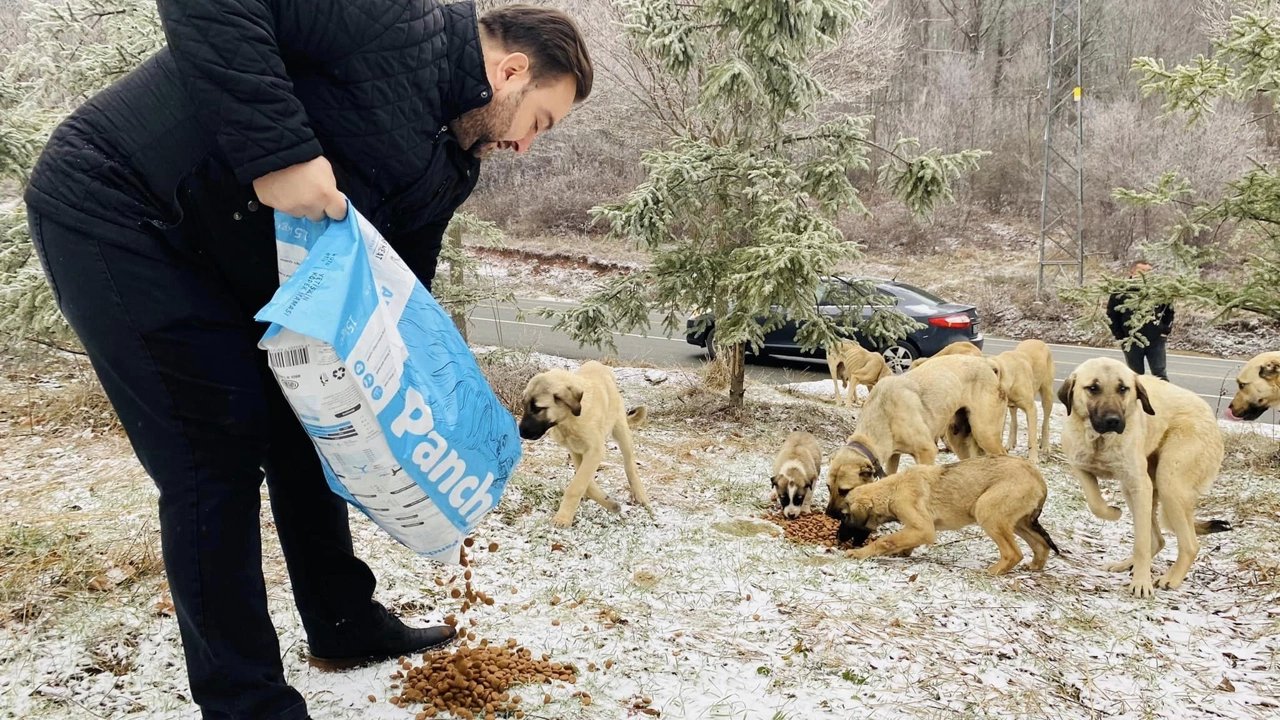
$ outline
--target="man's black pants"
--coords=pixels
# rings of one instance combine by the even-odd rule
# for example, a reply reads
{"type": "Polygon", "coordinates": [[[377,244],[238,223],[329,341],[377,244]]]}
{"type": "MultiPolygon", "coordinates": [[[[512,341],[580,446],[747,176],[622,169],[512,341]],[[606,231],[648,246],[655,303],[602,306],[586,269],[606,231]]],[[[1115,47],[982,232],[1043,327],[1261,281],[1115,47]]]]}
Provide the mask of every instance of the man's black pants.
{"type": "Polygon", "coordinates": [[[1149,339],[1149,344],[1144,347],[1135,342],[1123,351],[1126,362],[1130,369],[1140,375],[1145,373],[1144,362],[1149,365],[1151,374],[1164,380],[1168,380],[1166,365],[1166,338],[1161,336],[1149,339]]]}
{"type": "MultiPolygon", "coordinates": [[[[34,245],[46,270],[57,303],[82,342],[144,468],[157,485],[163,557],[181,633],[192,694],[207,719],[305,719],[305,701],[285,682],[277,637],[269,616],[261,562],[260,487],[265,474],[272,512],[289,571],[294,596],[310,642],[333,638],[340,624],[370,616],[375,579],[367,566],[354,556],[345,503],[328,489],[313,446],[278,390],[256,342],[266,327],[251,320],[261,297],[249,297],[173,230],[133,230],[81,218],[68,223],[32,212],[29,219],[34,245]]],[[[270,245],[271,210],[263,208],[252,218],[270,245]]]]}

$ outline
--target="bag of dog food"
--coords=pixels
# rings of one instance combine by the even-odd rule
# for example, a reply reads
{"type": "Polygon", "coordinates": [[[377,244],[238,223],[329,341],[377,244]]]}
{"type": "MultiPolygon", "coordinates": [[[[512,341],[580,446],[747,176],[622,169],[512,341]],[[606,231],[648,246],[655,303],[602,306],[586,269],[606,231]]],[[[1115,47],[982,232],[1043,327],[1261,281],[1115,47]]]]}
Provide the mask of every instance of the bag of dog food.
{"type": "Polygon", "coordinates": [[[411,550],[441,561],[458,563],[462,539],[496,506],[521,453],[515,420],[494,394],[450,318],[371,224],[349,206],[345,221],[312,222],[275,213],[280,288],[255,319],[272,324],[260,342],[283,393],[319,452],[329,486],[411,550]]]}

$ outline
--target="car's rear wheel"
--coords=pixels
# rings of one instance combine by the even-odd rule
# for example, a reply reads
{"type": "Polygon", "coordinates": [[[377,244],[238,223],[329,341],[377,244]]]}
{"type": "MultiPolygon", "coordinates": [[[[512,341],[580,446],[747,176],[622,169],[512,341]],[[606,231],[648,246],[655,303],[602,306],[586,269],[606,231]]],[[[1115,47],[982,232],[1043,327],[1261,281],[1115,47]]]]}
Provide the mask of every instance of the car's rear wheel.
{"type": "Polygon", "coordinates": [[[909,370],[915,359],[919,358],[919,352],[911,345],[907,343],[899,343],[883,350],[882,354],[890,370],[895,374],[901,374],[909,370]]]}
{"type": "Polygon", "coordinates": [[[712,328],[708,329],[704,337],[705,341],[706,354],[709,361],[715,361],[717,357],[717,352],[715,342],[715,331],[713,326],[712,328]]]}

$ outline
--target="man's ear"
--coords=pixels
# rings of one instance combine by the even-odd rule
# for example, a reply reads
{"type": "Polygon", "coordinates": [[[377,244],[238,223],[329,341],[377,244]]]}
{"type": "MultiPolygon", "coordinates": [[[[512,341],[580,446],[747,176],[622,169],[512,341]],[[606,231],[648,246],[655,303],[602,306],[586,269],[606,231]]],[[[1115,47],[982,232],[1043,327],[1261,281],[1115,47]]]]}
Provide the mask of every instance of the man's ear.
{"type": "Polygon", "coordinates": [[[497,73],[500,83],[506,83],[524,74],[527,75],[530,65],[529,57],[524,52],[512,52],[504,56],[499,62],[497,68],[497,73]]]}
{"type": "Polygon", "coordinates": [[[1147,393],[1142,385],[1140,381],[1135,381],[1135,387],[1136,395],[1145,413],[1149,415],[1154,415],[1156,414],[1149,400],[1147,393]]]}
{"type": "Polygon", "coordinates": [[[559,402],[566,406],[574,416],[580,416],[582,408],[581,403],[583,392],[581,388],[575,387],[568,387],[554,394],[554,398],[559,402]]]}
{"type": "Polygon", "coordinates": [[[1075,375],[1073,374],[1063,382],[1058,391],[1058,397],[1060,401],[1066,408],[1067,415],[1071,415],[1073,404],[1073,395],[1075,380],[1075,375]]]}

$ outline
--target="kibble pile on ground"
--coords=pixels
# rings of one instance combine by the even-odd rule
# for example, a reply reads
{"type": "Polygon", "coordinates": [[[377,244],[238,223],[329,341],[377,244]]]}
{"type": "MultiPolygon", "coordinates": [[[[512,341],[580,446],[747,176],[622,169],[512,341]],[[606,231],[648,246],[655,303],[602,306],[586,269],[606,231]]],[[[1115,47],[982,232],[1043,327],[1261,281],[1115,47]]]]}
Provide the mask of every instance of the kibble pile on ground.
{"type": "MultiPolygon", "coordinates": [[[[485,639],[473,646],[464,640],[455,651],[424,654],[422,665],[415,665],[406,659],[392,677],[399,685],[400,694],[389,699],[392,704],[409,707],[419,702],[426,707],[415,715],[418,720],[433,718],[442,713],[470,720],[492,720],[498,716],[524,718],[524,698],[509,691],[515,686],[559,681],[576,683],[576,670],[573,666],[551,662],[546,654],[535,660],[531,651],[518,646],[514,639],[509,639],[504,646],[492,645],[485,639]]],[[[550,695],[543,694],[542,703],[550,702],[550,695]]]]}
{"type": "Polygon", "coordinates": [[[794,519],[787,519],[780,513],[775,512],[765,516],[766,519],[777,524],[783,528],[786,539],[798,543],[819,545],[832,548],[838,547],[837,533],[840,522],[822,513],[818,512],[801,515],[794,519]]]}

